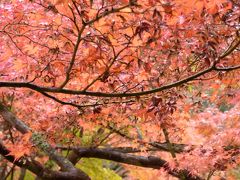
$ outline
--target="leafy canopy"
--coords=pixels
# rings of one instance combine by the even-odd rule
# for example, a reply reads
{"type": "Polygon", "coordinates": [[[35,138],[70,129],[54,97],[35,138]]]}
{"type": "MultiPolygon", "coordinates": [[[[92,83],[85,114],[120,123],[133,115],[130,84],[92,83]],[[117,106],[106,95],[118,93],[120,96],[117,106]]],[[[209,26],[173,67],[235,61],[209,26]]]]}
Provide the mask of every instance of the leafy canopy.
{"type": "MultiPolygon", "coordinates": [[[[124,163],[118,167],[132,177],[145,179],[151,177],[163,179],[172,176],[181,179],[209,179],[213,177],[238,178],[234,174],[239,163],[240,129],[239,109],[240,92],[239,85],[240,53],[239,49],[240,39],[239,25],[240,3],[236,0],[117,0],[4,0],[0,4],[0,98],[1,132],[0,153],[3,157],[1,161],[1,170],[6,177],[11,173],[11,163],[43,179],[102,179],[109,178],[120,179],[123,173],[109,165],[106,160],[124,163]],[[148,177],[143,169],[135,170],[136,166],[157,169],[148,171],[148,177]]],[[[24,170],[20,174],[24,176],[24,170]]]]}

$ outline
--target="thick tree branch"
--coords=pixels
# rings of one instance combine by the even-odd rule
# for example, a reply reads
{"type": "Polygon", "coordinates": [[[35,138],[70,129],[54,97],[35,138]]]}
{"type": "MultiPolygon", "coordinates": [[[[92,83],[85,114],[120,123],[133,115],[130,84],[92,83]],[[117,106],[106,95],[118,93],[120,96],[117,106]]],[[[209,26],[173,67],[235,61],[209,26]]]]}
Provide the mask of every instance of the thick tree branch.
{"type": "Polygon", "coordinates": [[[5,159],[14,164],[22,168],[28,169],[30,171],[39,177],[45,180],[67,180],[71,179],[76,180],[83,180],[87,179],[83,176],[79,176],[79,172],[73,170],[65,172],[59,171],[54,171],[46,169],[38,162],[33,160],[29,160],[28,158],[20,158],[19,160],[15,160],[14,156],[8,154],[11,152],[0,142],[0,153],[5,159]]]}
{"type": "Polygon", "coordinates": [[[18,160],[14,161],[14,156],[8,154],[11,152],[0,142],[0,154],[7,160],[20,167],[26,168],[27,169],[35,174],[39,176],[43,176],[42,175],[44,169],[41,164],[36,161],[31,161],[26,158],[22,159],[22,158],[18,160]]]}
{"type": "Polygon", "coordinates": [[[8,107],[5,107],[0,101],[0,114],[6,122],[8,122],[11,126],[15,128],[20,132],[23,134],[28,133],[30,130],[30,128],[24,123],[15,117],[7,108],[8,107]]]}
{"type": "Polygon", "coordinates": [[[188,180],[200,180],[201,178],[197,176],[195,176],[185,170],[179,170],[170,168],[169,164],[164,160],[160,158],[152,156],[148,156],[148,157],[133,155],[115,151],[107,149],[89,148],[78,148],[80,149],[75,149],[75,152],[79,157],[98,158],[110,160],[118,162],[137,166],[151,168],[158,169],[163,168],[170,174],[176,177],[180,178],[182,173],[183,174],[184,174],[188,180]]]}
{"type": "Polygon", "coordinates": [[[76,173],[81,177],[83,177],[83,179],[89,179],[87,175],[83,172],[78,169],[75,168],[72,163],[65,158],[58,154],[54,148],[48,143],[40,133],[33,132],[27,125],[20,120],[11,112],[0,102],[0,113],[4,120],[10,124],[23,134],[30,132],[32,132],[32,136],[31,139],[32,143],[44,152],[61,167],[63,171],[70,172],[75,172],[76,175],[76,173]]]}
{"type": "MultiPolygon", "coordinates": [[[[137,148],[129,147],[117,147],[115,148],[103,148],[106,150],[111,151],[115,151],[123,153],[135,153],[142,152],[142,150],[137,148]]],[[[156,147],[148,148],[144,151],[164,151],[169,152],[170,150],[168,148],[166,143],[159,143],[159,148],[156,147]]],[[[83,147],[75,146],[77,147],[73,146],[72,147],[66,146],[56,146],[56,149],[66,150],[70,150],[79,149],[83,147]]],[[[188,145],[178,144],[173,144],[171,145],[175,145],[174,146],[179,148],[179,153],[184,152],[185,152],[184,150],[180,151],[180,148],[184,147],[182,146],[186,146],[188,145]]],[[[89,147],[87,148],[91,148],[93,147],[89,147]]],[[[85,146],[84,148],[86,148],[85,146]]]]}
{"type": "Polygon", "coordinates": [[[47,87],[40,86],[29,83],[23,82],[0,82],[0,87],[10,87],[23,88],[27,88],[41,93],[44,92],[48,92],[66,94],[79,95],[83,95],[99,97],[125,97],[140,96],[147,95],[159,92],[176,87],[181,86],[181,85],[196,79],[197,78],[201,76],[214,70],[221,71],[230,71],[240,69],[240,66],[228,67],[222,68],[218,68],[214,66],[212,66],[208,68],[191,76],[185,78],[181,80],[162,86],[161,87],[145,91],[129,93],[106,93],[98,92],[86,91],[82,91],[67,89],[63,89],[47,87]]]}
{"type": "Polygon", "coordinates": [[[70,73],[74,64],[78,47],[81,40],[81,35],[85,27],[86,26],[91,24],[103,17],[104,17],[112,13],[121,11],[123,9],[129,7],[131,4],[115,9],[114,8],[109,11],[107,11],[98,16],[94,19],[89,21],[84,25],[82,27],[78,35],[78,37],[70,64],[66,74],[66,78],[64,82],[60,86],[60,88],[56,88],[44,87],[24,82],[0,82],[0,87],[9,87],[24,88],[28,88],[41,93],[45,92],[61,93],[66,94],[83,95],[101,97],[122,97],[141,96],[150,94],[162,91],[176,87],[196,79],[197,78],[203,75],[215,70],[218,71],[230,71],[238,69],[240,69],[240,66],[229,67],[221,68],[216,67],[216,63],[220,61],[219,60],[224,58],[230,54],[239,46],[240,42],[240,38],[238,34],[236,38],[232,41],[231,45],[217,58],[215,63],[214,63],[208,68],[193,75],[187,77],[181,80],[153,89],[145,91],[129,93],[111,93],[95,92],[83,90],[82,91],[67,89],[63,89],[64,87],[68,82],[70,77],[70,73]]]}

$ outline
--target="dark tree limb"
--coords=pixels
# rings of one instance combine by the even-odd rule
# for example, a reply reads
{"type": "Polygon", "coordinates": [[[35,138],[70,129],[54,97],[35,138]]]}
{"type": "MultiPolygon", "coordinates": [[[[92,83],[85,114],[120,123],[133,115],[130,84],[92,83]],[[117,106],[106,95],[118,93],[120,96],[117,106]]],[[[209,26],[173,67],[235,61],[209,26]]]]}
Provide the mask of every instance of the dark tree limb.
{"type": "Polygon", "coordinates": [[[140,96],[147,95],[159,92],[176,87],[180,86],[191,81],[192,81],[201,76],[215,70],[218,71],[230,71],[240,69],[240,66],[227,67],[223,68],[218,68],[214,66],[210,66],[210,67],[191,76],[185,78],[181,80],[153,89],[145,91],[129,93],[108,93],[100,92],[86,91],[82,91],[67,89],[63,89],[47,87],[40,86],[33,84],[25,82],[0,82],[0,87],[8,87],[23,88],[27,88],[41,93],[44,92],[48,92],[65,94],[78,95],[83,95],[99,97],[127,97],[140,96]]]}
{"type": "Polygon", "coordinates": [[[73,151],[80,157],[97,158],[115,161],[118,162],[128,164],[142,167],[158,169],[162,168],[170,174],[175,177],[181,178],[181,174],[184,174],[187,179],[190,180],[200,180],[203,178],[194,175],[189,172],[185,170],[179,170],[170,168],[168,162],[160,158],[152,156],[148,156],[148,157],[133,155],[115,151],[107,149],[93,148],[77,148],[73,151]]]}
{"type": "MultiPolygon", "coordinates": [[[[129,147],[124,147],[108,148],[107,147],[103,149],[110,151],[115,151],[123,153],[137,153],[142,152],[142,150],[137,148],[129,147]]],[[[170,150],[168,148],[166,143],[159,143],[159,147],[157,149],[157,145],[156,147],[148,148],[144,151],[150,152],[151,150],[152,152],[157,151],[163,151],[170,152],[170,150]]],[[[74,147],[60,146],[56,146],[56,149],[65,150],[71,150],[78,149],[83,148],[78,146],[74,147]]],[[[188,152],[186,151],[185,151],[183,147],[185,147],[188,145],[180,144],[173,144],[172,142],[172,146],[176,147],[176,149],[179,148],[178,154],[179,153],[184,152],[188,152]],[[180,150],[181,147],[181,152],[180,150]]],[[[82,147],[85,148],[94,148],[92,147],[82,147]]]]}
{"type": "MultiPolygon", "coordinates": [[[[74,176],[78,176],[78,178],[86,180],[90,178],[82,171],[74,167],[74,166],[70,161],[59,154],[56,151],[43,137],[41,134],[34,132],[24,123],[20,120],[0,102],[0,114],[3,118],[3,119],[14,127],[20,132],[24,134],[31,132],[32,132],[32,135],[31,140],[34,145],[44,152],[61,167],[62,171],[66,171],[64,172],[59,171],[55,172],[52,172],[49,174],[54,173],[54,176],[61,175],[61,179],[68,176],[66,174],[70,173],[69,175],[73,174],[74,176]]],[[[43,175],[41,176],[45,176],[47,175],[43,175]]],[[[69,176],[73,178],[75,177],[69,176]]]]}
{"type": "Polygon", "coordinates": [[[0,101],[0,114],[6,122],[8,122],[10,125],[23,134],[28,133],[30,130],[28,126],[24,123],[16,118],[8,109],[6,106],[4,106],[0,101]]]}
{"type": "MultiPolygon", "coordinates": [[[[230,71],[240,69],[240,65],[229,67],[222,68],[216,67],[217,62],[230,54],[239,46],[240,42],[240,37],[236,37],[236,38],[222,55],[220,55],[212,65],[208,68],[204,70],[178,81],[164,85],[160,87],[145,91],[129,93],[113,93],[95,92],[82,90],[82,91],[60,88],[52,87],[54,88],[40,86],[33,84],[25,82],[0,82],[0,87],[10,87],[23,88],[27,88],[41,93],[46,92],[59,93],[66,94],[79,95],[83,95],[101,97],[124,97],[141,96],[159,92],[176,87],[180,86],[186,83],[194,80],[199,77],[212,71],[230,71]]],[[[97,21],[99,17],[103,16],[99,16],[96,20],[97,21]]]]}
{"type": "Polygon", "coordinates": [[[11,155],[9,155],[10,151],[0,142],[0,154],[7,160],[18,166],[29,170],[35,174],[39,176],[41,176],[44,169],[42,165],[36,161],[29,161],[31,160],[21,158],[21,159],[14,161],[15,159],[15,157],[11,155]]]}
{"type": "Polygon", "coordinates": [[[71,179],[76,180],[86,180],[89,178],[81,175],[80,176],[78,171],[71,170],[66,172],[58,171],[53,171],[46,169],[38,162],[33,160],[29,160],[28,158],[20,158],[19,160],[15,160],[15,157],[11,155],[9,155],[10,151],[0,142],[0,154],[7,160],[15,165],[16,165],[19,167],[27,169],[39,177],[45,180],[67,180],[71,179]]]}

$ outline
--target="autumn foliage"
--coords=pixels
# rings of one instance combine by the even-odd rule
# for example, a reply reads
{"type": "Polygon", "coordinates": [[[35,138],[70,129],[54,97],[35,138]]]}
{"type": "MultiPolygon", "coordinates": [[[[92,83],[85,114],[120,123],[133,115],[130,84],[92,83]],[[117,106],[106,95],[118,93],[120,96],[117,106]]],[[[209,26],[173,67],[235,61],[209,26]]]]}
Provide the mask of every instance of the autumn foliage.
{"type": "Polygon", "coordinates": [[[99,168],[97,172],[100,179],[111,179],[124,178],[122,174],[110,167],[113,162],[127,172],[128,179],[188,179],[236,179],[240,161],[240,52],[240,5],[239,0],[85,0],[3,0],[0,3],[0,135],[0,155],[1,153],[0,170],[1,176],[6,178],[15,173],[22,177],[26,176],[26,169],[31,175],[44,179],[98,179],[90,172],[89,163],[99,168]],[[112,169],[107,176],[101,168],[112,169]]]}

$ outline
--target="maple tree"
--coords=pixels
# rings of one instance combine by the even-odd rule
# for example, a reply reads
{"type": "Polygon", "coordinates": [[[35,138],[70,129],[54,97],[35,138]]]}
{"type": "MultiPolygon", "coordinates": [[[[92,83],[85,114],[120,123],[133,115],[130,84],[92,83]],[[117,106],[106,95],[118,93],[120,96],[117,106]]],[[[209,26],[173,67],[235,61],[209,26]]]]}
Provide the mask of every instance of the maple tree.
{"type": "MultiPolygon", "coordinates": [[[[146,169],[135,169],[139,167],[155,169],[149,172],[155,180],[157,174],[161,180],[168,177],[192,180],[208,179],[222,177],[230,179],[237,178],[230,172],[239,166],[240,142],[239,138],[240,130],[240,91],[239,87],[240,77],[240,30],[240,4],[238,0],[165,0],[29,0],[2,0],[0,4],[0,83],[1,99],[0,103],[1,127],[0,132],[1,175],[6,178],[17,165],[22,169],[20,176],[26,176],[26,169],[40,179],[94,179],[90,168],[102,166],[103,159],[121,163],[122,168],[129,170],[129,177],[146,179],[146,169]],[[89,158],[97,158],[90,163],[89,158]]],[[[120,177],[113,171],[107,171],[114,180],[120,177]]],[[[100,175],[105,173],[101,168],[97,170],[100,175]]]]}

